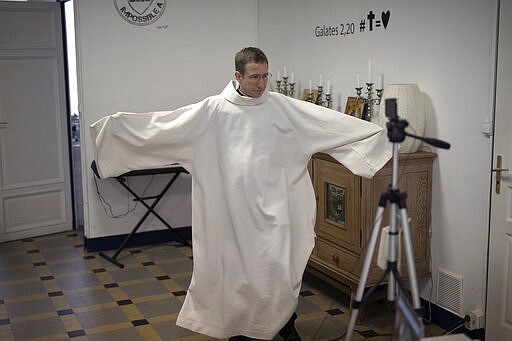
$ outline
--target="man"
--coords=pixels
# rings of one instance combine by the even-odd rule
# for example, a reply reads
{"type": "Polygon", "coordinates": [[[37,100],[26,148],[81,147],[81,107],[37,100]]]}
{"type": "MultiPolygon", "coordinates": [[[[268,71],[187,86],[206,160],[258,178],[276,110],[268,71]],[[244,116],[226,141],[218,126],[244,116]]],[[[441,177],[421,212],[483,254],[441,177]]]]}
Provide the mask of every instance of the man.
{"type": "Polygon", "coordinates": [[[279,333],[286,339],[299,338],[293,326],[303,274],[314,244],[315,196],[307,168],[310,157],[317,152],[327,152],[356,174],[370,177],[383,166],[391,156],[391,145],[381,127],[326,108],[268,91],[268,60],[261,50],[249,46],[235,55],[236,81],[230,81],[221,94],[207,98],[200,102],[172,111],[148,113],[119,113],[103,118],[90,127],[99,174],[103,177],[116,176],[131,170],[153,168],[177,162],[192,174],[192,216],[193,274],[186,298],[177,320],[179,326],[218,338],[225,337],[271,339],[279,333]]]}

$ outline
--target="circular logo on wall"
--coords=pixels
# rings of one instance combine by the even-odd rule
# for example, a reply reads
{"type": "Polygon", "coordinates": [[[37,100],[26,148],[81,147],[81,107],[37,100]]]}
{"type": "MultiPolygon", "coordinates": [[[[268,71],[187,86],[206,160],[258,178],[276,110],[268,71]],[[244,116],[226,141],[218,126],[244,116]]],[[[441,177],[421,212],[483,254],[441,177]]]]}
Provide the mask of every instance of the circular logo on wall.
{"type": "Polygon", "coordinates": [[[164,12],[166,6],[167,0],[113,0],[116,9],[118,13],[123,19],[132,24],[140,26],[150,25],[158,20],[164,12]]]}

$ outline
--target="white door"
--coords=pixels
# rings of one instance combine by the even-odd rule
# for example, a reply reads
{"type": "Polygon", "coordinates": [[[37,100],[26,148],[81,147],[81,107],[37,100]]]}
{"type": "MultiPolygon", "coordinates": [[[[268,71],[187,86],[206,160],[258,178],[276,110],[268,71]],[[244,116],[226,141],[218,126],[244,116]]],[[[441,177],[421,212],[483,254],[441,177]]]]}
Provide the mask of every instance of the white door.
{"type": "Polygon", "coordinates": [[[494,164],[491,205],[491,214],[488,269],[487,306],[486,313],[486,340],[512,340],[512,132],[512,103],[511,99],[512,81],[512,0],[501,0],[500,9],[498,51],[495,124],[494,149],[494,164]],[[500,175],[499,194],[496,188],[500,175]],[[496,168],[509,169],[499,172],[496,168]],[[497,159],[502,159],[500,168],[497,159]]]}
{"type": "Polygon", "coordinates": [[[60,4],[41,2],[0,2],[0,242],[68,230],[72,228],[72,220],[66,102],[65,71],[60,4]]]}

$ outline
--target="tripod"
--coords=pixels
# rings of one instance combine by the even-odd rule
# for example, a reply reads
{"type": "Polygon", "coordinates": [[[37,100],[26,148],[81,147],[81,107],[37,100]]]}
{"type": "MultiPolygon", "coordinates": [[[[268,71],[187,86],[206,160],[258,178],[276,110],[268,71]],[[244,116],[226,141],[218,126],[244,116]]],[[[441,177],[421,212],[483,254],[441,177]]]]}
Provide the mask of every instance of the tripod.
{"type": "Polygon", "coordinates": [[[410,236],[406,203],[406,193],[401,192],[398,188],[398,155],[399,143],[404,141],[405,137],[408,136],[422,140],[437,147],[449,149],[451,144],[436,139],[421,137],[404,132],[409,122],[399,119],[397,113],[396,98],[386,99],[386,115],[389,119],[387,126],[389,139],[393,146],[392,169],[392,181],[390,187],[381,195],[376,213],[373,230],[369,242],[356,295],[352,303],[352,311],[346,338],[347,341],[351,340],[360,306],[364,299],[363,295],[383,216],[387,202],[391,203],[390,212],[390,221],[388,247],[388,257],[386,269],[375,285],[367,292],[365,298],[373,293],[385,277],[389,275],[387,296],[389,302],[395,302],[396,290],[395,280],[404,292],[406,288],[398,270],[398,242],[397,211],[400,215],[400,220],[402,228],[404,245],[413,307],[417,314],[421,314],[421,308],[413,252],[410,236]]]}

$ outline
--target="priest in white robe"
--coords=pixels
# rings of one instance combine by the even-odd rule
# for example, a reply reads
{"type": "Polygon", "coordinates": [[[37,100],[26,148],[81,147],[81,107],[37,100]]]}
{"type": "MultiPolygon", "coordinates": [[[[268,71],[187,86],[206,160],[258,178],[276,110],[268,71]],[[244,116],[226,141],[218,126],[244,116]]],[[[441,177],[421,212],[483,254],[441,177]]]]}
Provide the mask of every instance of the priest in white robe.
{"type": "Polygon", "coordinates": [[[192,222],[193,274],[184,303],[177,319],[177,325],[217,338],[235,337],[242,338],[272,339],[279,333],[287,339],[294,339],[281,333],[296,309],[304,271],[314,245],[316,205],[314,190],[306,167],[313,154],[325,151],[357,175],[371,177],[392,157],[392,148],[385,131],[379,126],[330,109],[268,91],[268,60],[258,48],[244,48],[235,57],[236,81],[230,81],[222,93],[173,111],[142,113],[119,112],[101,119],[90,127],[98,171],[101,178],[114,177],[132,170],[148,169],[178,163],[192,175],[192,222]]]}

